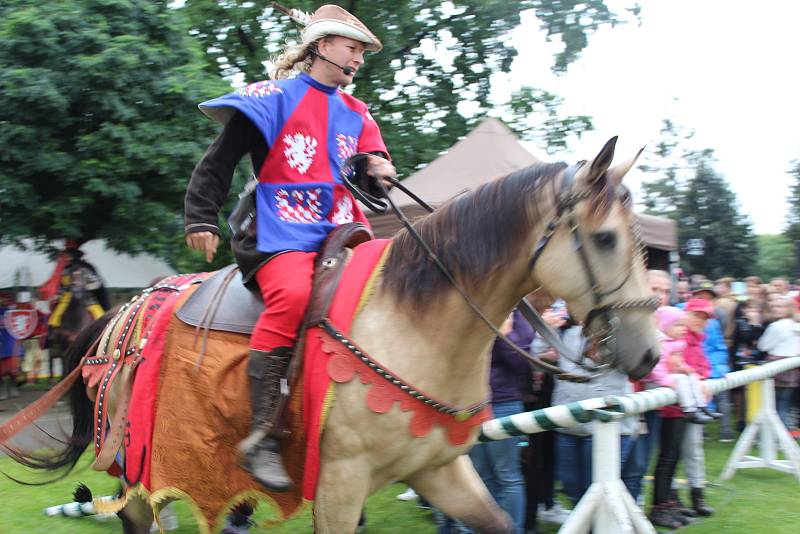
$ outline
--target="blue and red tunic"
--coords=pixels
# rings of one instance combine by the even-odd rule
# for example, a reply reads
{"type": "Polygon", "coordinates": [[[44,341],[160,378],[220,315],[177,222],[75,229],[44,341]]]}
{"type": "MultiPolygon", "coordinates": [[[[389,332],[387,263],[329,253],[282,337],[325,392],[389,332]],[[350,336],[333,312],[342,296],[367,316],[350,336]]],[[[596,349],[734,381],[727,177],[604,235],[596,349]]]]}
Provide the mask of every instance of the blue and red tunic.
{"type": "Polygon", "coordinates": [[[364,103],[337,88],[322,84],[303,72],[298,77],[285,80],[257,82],[227,95],[200,104],[200,110],[225,125],[237,111],[245,115],[264,137],[269,152],[258,171],[257,204],[257,250],[264,253],[292,250],[309,252],[318,250],[327,235],[337,225],[353,221],[367,223],[366,217],[341,180],[340,167],[348,157],[357,152],[377,152],[388,153],[378,127],[364,103]]]}

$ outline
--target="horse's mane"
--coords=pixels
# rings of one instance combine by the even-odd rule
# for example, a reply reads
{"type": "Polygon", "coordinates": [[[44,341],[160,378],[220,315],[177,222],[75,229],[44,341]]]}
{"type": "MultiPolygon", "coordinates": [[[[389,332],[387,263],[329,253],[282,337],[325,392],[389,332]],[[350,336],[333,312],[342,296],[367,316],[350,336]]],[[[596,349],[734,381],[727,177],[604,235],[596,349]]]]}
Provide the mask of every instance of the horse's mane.
{"type": "MultiPolygon", "coordinates": [[[[416,222],[414,227],[456,279],[469,288],[471,282],[480,281],[491,275],[516,256],[532,226],[539,218],[545,195],[551,202],[555,195],[555,179],[565,167],[566,163],[539,163],[480,186],[475,191],[451,200],[432,214],[416,222]],[[549,183],[551,192],[548,196],[541,193],[549,183]]],[[[422,306],[429,299],[436,298],[451,287],[444,276],[413,237],[404,229],[393,238],[392,247],[383,271],[383,289],[399,300],[415,307],[422,306]]]]}

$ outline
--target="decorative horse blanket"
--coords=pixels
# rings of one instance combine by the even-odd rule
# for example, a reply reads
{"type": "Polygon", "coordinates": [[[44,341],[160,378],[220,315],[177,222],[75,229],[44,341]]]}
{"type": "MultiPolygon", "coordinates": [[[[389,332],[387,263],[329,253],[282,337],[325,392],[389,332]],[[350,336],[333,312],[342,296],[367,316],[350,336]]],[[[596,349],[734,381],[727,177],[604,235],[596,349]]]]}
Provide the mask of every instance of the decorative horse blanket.
{"type": "MultiPolygon", "coordinates": [[[[154,320],[170,333],[162,339],[163,358],[153,355],[138,366],[124,442],[125,447],[110,470],[112,474],[123,473],[133,486],[124,498],[114,503],[96,503],[100,512],[117,511],[133,495],[144,496],[154,505],[169,499],[185,499],[191,503],[201,531],[208,532],[223,521],[229,509],[244,500],[265,498],[278,507],[280,519],[291,517],[299,510],[304,498],[313,499],[319,470],[319,443],[326,413],[330,406],[332,387],[326,368],[327,358],[321,351],[322,341],[313,328],[308,331],[303,369],[304,376],[292,390],[289,404],[288,433],[282,438],[282,451],[289,474],[296,484],[292,491],[283,494],[264,491],[236,462],[236,445],[248,434],[251,411],[247,373],[248,337],[240,334],[212,330],[198,335],[196,329],[180,321],[174,313],[195,290],[196,286],[183,289],[173,307],[162,306],[154,320]],[[201,359],[201,345],[205,348],[201,359]]],[[[356,247],[341,277],[329,314],[332,322],[347,332],[357,309],[368,299],[388,248],[388,241],[370,241],[356,247]]]]}

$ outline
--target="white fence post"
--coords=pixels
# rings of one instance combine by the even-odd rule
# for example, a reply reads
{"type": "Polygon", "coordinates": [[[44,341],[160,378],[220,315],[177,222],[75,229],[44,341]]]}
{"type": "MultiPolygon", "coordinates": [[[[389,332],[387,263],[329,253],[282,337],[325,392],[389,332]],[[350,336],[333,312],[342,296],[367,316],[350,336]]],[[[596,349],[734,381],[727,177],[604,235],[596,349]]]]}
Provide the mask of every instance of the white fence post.
{"type": "Polygon", "coordinates": [[[730,480],[737,469],[752,468],[769,468],[794,475],[800,483],[800,447],[794,440],[776,412],[774,381],[771,377],[762,381],[762,404],[756,416],[741,435],[720,477],[721,480],[730,480]],[[748,454],[756,440],[758,437],[760,457],[748,454]],[[787,457],[783,460],[777,459],[777,450],[782,450],[787,457]]]}
{"type": "Polygon", "coordinates": [[[620,478],[621,471],[619,418],[623,418],[622,414],[596,410],[595,414],[600,420],[595,423],[593,429],[592,460],[593,482],[560,529],[558,534],[575,534],[592,532],[596,534],[655,534],[655,530],[638,507],[620,478]]]}

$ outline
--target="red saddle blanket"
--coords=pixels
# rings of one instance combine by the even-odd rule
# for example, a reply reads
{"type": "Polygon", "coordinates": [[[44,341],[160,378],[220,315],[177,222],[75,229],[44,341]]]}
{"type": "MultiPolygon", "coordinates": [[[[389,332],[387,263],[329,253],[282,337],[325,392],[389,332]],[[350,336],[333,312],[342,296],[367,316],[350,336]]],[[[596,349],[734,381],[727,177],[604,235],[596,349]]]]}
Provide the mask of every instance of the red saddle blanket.
{"type": "MultiPolygon", "coordinates": [[[[162,306],[155,318],[154,329],[147,343],[153,351],[137,370],[125,442],[124,475],[135,485],[128,495],[139,494],[156,504],[166,499],[185,499],[192,503],[201,533],[208,532],[222,522],[229,508],[245,499],[266,499],[278,507],[280,517],[284,519],[296,513],[305,498],[313,501],[319,471],[321,435],[331,387],[331,380],[326,369],[328,358],[322,350],[320,337],[308,331],[302,381],[292,392],[289,404],[289,434],[282,442],[284,460],[295,487],[288,493],[265,492],[236,462],[236,446],[248,433],[251,414],[247,373],[248,336],[228,332],[210,331],[206,337],[181,321],[173,313],[192,292],[192,288],[178,295],[174,307],[162,306]],[[201,361],[200,355],[203,344],[205,348],[201,361]]],[[[389,242],[375,240],[356,246],[343,273],[329,313],[330,321],[346,333],[360,304],[369,297],[371,284],[378,276],[389,242]]],[[[103,506],[103,511],[114,510],[124,503],[103,506]]]]}
{"type": "MultiPolygon", "coordinates": [[[[324,338],[319,335],[321,331],[317,326],[307,331],[305,342],[304,377],[304,419],[307,438],[306,465],[303,483],[303,498],[310,500],[314,500],[320,465],[320,439],[324,424],[324,416],[329,407],[332,382],[327,369],[329,356],[323,349],[324,338]]],[[[388,252],[389,240],[372,240],[357,246],[354,254],[343,273],[328,315],[329,321],[341,332],[347,333],[361,303],[365,303],[371,294],[372,286],[382,270],[383,262],[388,252]]]]}

